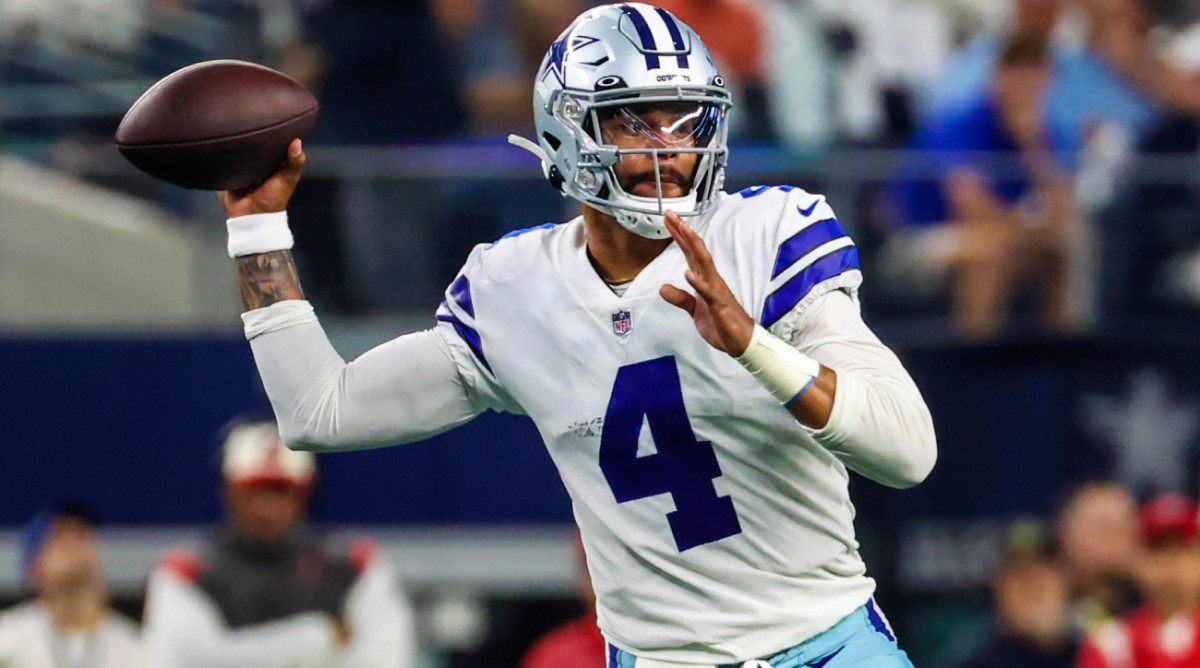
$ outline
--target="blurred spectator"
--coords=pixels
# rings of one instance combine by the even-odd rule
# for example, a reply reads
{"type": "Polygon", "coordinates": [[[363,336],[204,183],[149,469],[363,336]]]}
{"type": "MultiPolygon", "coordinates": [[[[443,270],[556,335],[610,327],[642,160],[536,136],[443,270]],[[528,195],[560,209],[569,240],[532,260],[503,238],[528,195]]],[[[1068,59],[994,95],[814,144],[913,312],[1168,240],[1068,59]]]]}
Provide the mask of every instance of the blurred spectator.
{"type": "Polygon", "coordinates": [[[1068,618],[1068,585],[1057,557],[1057,551],[1045,528],[1037,521],[1023,520],[1012,525],[1006,535],[993,583],[995,629],[985,645],[959,666],[965,668],[1067,668],[1073,667],[1077,646],[1077,635],[1068,618]]]}
{"type": "Polygon", "coordinates": [[[733,93],[737,112],[731,118],[731,137],[744,140],[779,140],[796,151],[814,151],[823,148],[830,140],[828,74],[829,60],[813,14],[808,7],[783,0],[650,0],[650,4],[666,9],[695,30],[705,42],[733,93]]]}
{"type": "Polygon", "coordinates": [[[854,144],[896,146],[908,138],[914,126],[914,99],[919,90],[940,74],[950,56],[954,37],[952,19],[941,3],[924,0],[810,0],[811,14],[819,19],[831,51],[828,75],[834,122],[838,135],[854,144]]]}
{"type": "Polygon", "coordinates": [[[1054,331],[1069,330],[1067,295],[1067,266],[1070,232],[1076,221],[1070,194],[1071,178],[1053,162],[1054,137],[1047,131],[1041,102],[1048,82],[1050,66],[1044,36],[1025,33],[1010,38],[994,69],[987,90],[961,108],[928,122],[911,145],[917,153],[887,191],[894,231],[882,250],[883,271],[897,283],[922,293],[949,290],[953,322],[962,333],[975,337],[993,336],[1006,325],[1014,300],[1024,292],[1034,291],[1041,300],[1042,321],[1054,331]]]}
{"type": "Polygon", "coordinates": [[[578,560],[576,574],[576,593],[584,611],[579,617],[554,629],[537,640],[530,648],[522,659],[519,668],[594,668],[606,664],[606,642],[597,625],[596,598],[588,572],[582,545],[577,539],[576,550],[578,560]]]}
{"type": "Polygon", "coordinates": [[[1200,115],[1200,81],[1195,74],[1161,52],[1152,32],[1156,27],[1185,24],[1196,18],[1196,8],[1189,3],[1170,0],[1079,0],[1089,19],[1087,34],[1088,45],[1110,66],[1148,93],[1164,108],[1193,115],[1200,115]]]}
{"type": "Polygon", "coordinates": [[[179,550],[166,554],[149,578],[145,615],[146,648],[156,668],[286,668],[301,667],[409,668],[414,662],[411,612],[397,585],[395,574],[374,543],[363,538],[342,547],[301,526],[315,477],[315,462],[312,453],[291,451],[283,445],[274,422],[241,423],[230,431],[222,449],[227,521],[194,550],[179,550]]]}
{"type": "MultiPolygon", "coordinates": [[[[1158,113],[1153,97],[1128,77],[1106,64],[1104,47],[1084,39],[1077,43],[1063,36],[1071,32],[1062,25],[1066,0],[1012,0],[1012,17],[999,34],[983,32],[972,37],[946,66],[945,70],[925,91],[922,118],[934,118],[960,107],[988,86],[989,74],[1011,36],[1021,34],[1042,36],[1050,46],[1050,80],[1040,101],[1045,125],[1055,140],[1055,148],[1073,169],[1074,159],[1102,126],[1112,125],[1129,136],[1137,136],[1153,123],[1158,113]]],[[[1086,12],[1080,17],[1086,25],[1093,22],[1086,12]]]]}
{"type": "Polygon", "coordinates": [[[353,2],[329,2],[319,5],[304,17],[306,43],[326,56],[322,80],[314,88],[321,105],[321,117],[309,139],[314,143],[355,144],[379,144],[452,135],[463,129],[466,118],[458,97],[459,80],[449,54],[440,42],[425,2],[392,2],[388,0],[357,0],[353,2]]]}
{"type": "Polygon", "coordinates": [[[463,102],[467,113],[466,130],[472,134],[503,136],[512,132],[528,134],[532,125],[530,113],[534,76],[545,53],[545,45],[552,43],[583,9],[581,0],[431,0],[431,12],[460,81],[463,102]]]}
{"type": "Polygon", "coordinates": [[[1137,507],[1132,495],[1119,483],[1104,481],[1090,481],[1075,487],[1064,499],[1056,517],[1056,534],[1062,553],[1061,557],[1070,586],[1072,617],[1077,628],[1085,632],[1130,610],[1137,603],[1132,581],[1134,563],[1139,550],[1137,507]]]}
{"type": "Polygon", "coordinates": [[[26,582],[37,598],[0,614],[0,666],[7,668],[138,668],[145,665],[136,626],[108,608],[106,589],[103,582],[93,515],[82,504],[68,503],[39,513],[23,531],[21,560],[26,582]]]}
{"type": "Polygon", "coordinates": [[[1200,66],[1200,22],[1195,2],[1148,1],[1138,4],[1088,2],[1108,17],[1097,40],[1129,44],[1122,59],[1114,59],[1112,65],[1149,88],[1157,87],[1166,113],[1137,138],[1135,156],[1126,173],[1148,177],[1119,180],[1116,201],[1102,215],[1104,307],[1110,320],[1143,327],[1145,316],[1181,316],[1186,326],[1194,323],[1194,310],[1200,303],[1200,226],[1195,225],[1195,211],[1200,201],[1189,164],[1171,165],[1170,159],[1200,151],[1200,66]],[[1154,31],[1146,31],[1147,24],[1156,24],[1154,31]]]}
{"type": "Polygon", "coordinates": [[[1141,532],[1146,551],[1138,572],[1138,580],[1147,600],[1144,605],[1117,621],[1112,621],[1098,627],[1090,634],[1080,654],[1078,667],[1085,668],[1193,668],[1200,665],[1200,543],[1197,539],[1197,504],[1189,498],[1181,495],[1164,495],[1144,505],[1139,512],[1141,532]]]}

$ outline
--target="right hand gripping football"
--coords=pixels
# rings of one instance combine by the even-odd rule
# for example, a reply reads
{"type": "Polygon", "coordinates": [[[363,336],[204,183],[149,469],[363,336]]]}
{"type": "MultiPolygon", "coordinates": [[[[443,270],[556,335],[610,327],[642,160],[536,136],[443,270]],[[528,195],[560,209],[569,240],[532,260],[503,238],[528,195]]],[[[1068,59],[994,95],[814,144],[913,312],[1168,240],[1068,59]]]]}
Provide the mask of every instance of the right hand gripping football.
{"type": "Polygon", "coordinates": [[[300,139],[295,139],[289,144],[287,163],[284,167],[261,183],[241,189],[228,191],[219,191],[218,196],[227,213],[230,218],[254,214],[282,212],[286,210],[287,205],[300,179],[307,158],[300,139]]]}

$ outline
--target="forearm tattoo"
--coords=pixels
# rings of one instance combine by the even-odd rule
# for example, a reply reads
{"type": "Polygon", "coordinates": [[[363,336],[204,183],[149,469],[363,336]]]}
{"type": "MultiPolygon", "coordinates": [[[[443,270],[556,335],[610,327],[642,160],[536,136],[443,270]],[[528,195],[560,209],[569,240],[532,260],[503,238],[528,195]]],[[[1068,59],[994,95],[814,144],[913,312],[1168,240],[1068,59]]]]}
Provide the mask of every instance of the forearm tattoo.
{"type": "Polygon", "coordinates": [[[244,309],[248,311],[268,306],[280,301],[305,299],[300,285],[296,268],[291,252],[284,250],[245,256],[237,258],[237,268],[240,290],[244,309]]]}

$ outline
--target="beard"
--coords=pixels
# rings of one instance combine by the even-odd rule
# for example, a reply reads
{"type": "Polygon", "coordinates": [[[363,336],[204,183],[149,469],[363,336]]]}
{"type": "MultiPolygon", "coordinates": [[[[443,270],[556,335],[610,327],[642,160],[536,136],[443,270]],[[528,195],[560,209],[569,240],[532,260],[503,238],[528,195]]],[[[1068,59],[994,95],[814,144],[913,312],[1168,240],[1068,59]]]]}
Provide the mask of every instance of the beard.
{"type": "MultiPolygon", "coordinates": [[[[619,178],[620,186],[625,192],[636,196],[653,198],[658,196],[658,187],[656,183],[655,170],[651,169],[632,173],[619,178]]],[[[666,165],[659,168],[662,190],[662,197],[667,198],[685,197],[691,191],[693,184],[693,178],[687,176],[673,166],[666,165]]]]}

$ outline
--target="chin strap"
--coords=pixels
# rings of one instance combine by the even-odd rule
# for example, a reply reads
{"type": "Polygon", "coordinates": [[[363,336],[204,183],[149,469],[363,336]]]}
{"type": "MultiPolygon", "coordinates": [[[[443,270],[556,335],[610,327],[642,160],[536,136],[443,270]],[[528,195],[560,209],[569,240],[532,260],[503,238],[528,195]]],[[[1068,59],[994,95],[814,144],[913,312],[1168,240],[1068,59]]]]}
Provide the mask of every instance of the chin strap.
{"type": "Polygon", "coordinates": [[[528,139],[515,134],[510,134],[507,138],[508,143],[528,151],[539,158],[544,175],[549,176],[550,158],[544,149],[536,143],[528,139]]]}

